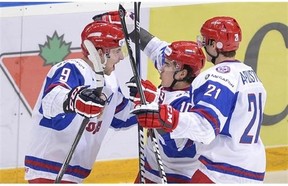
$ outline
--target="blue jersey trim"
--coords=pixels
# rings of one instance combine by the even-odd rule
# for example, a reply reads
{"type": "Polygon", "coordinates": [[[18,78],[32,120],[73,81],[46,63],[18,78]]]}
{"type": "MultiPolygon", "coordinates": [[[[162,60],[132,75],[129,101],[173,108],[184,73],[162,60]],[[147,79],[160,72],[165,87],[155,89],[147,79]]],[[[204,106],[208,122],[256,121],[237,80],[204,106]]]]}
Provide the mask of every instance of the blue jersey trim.
{"type": "Polygon", "coordinates": [[[259,181],[263,181],[264,180],[265,172],[259,173],[260,172],[255,172],[248,170],[244,169],[240,167],[225,163],[214,162],[203,156],[199,156],[199,161],[203,163],[209,170],[231,175],[241,177],[255,180],[259,181]]]}
{"type": "Polygon", "coordinates": [[[170,133],[166,133],[160,136],[165,140],[165,144],[162,143],[160,139],[159,141],[160,143],[166,156],[172,158],[194,158],[196,153],[196,149],[195,145],[193,141],[188,139],[183,149],[181,150],[178,149],[176,145],[175,140],[170,138],[170,133]]]}
{"type": "Polygon", "coordinates": [[[59,131],[65,129],[72,121],[76,115],[75,113],[64,114],[63,112],[63,114],[59,114],[55,117],[49,119],[44,117],[40,120],[39,125],[45,127],[57,130],[59,131]]]}
{"type": "Polygon", "coordinates": [[[111,127],[118,129],[121,128],[126,128],[131,126],[137,123],[138,123],[136,116],[133,116],[131,117],[125,121],[118,119],[115,117],[113,119],[111,125],[111,127]]]}
{"type": "MultiPolygon", "coordinates": [[[[62,165],[61,163],[56,162],[42,159],[30,156],[25,156],[25,166],[26,166],[32,169],[39,171],[47,172],[51,173],[58,174],[62,165]]],[[[86,178],[90,173],[91,171],[91,169],[86,169],[78,165],[74,166],[69,165],[65,173],[82,179],[86,178]]]]}

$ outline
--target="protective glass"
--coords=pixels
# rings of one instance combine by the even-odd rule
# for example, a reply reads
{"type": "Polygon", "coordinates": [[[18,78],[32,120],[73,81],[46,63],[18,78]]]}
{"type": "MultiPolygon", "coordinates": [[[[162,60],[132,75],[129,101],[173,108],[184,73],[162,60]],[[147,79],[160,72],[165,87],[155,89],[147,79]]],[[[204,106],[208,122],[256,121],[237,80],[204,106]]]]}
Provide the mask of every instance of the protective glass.
{"type": "Polygon", "coordinates": [[[123,54],[123,56],[125,59],[128,55],[128,49],[126,45],[125,38],[124,38],[120,40],[119,41],[119,45],[123,54]]]}
{"type": "Polygon", "coordinates": [[[204,36],[200,35],[198,35],[197,38],[197,43],[199,48],[205,47],[207,45],[206,40],[206,38],[204,36]]]}

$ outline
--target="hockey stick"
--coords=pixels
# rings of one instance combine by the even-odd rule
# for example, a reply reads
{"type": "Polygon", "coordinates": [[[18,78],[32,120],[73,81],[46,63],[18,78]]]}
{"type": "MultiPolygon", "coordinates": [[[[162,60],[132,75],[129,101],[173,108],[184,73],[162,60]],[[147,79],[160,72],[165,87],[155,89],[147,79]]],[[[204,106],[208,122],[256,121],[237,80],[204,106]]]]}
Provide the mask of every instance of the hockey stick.
{"type": "MultiPolygon", "coordinates": [[[[129,38],[129,36],[126,25],[125,18],[126,11],[122,5],[120,3],[119,5],[119,10],[118,8],[121,23],[124,34],[129,56],[130,62],[135,79],[137,88],[140,95],[141,100],[141,104],[147,104],[141,84],[135,61],[133,57],[133,55],[130,43],[131,41],[129,38]]],[[[154,144],[154,150],[158,166],[159,170],[159,174],[162,180],[162,183],[167,183],[166,172],[165,174],[163,163],[160,155],[159,148],[155,134],[153,130],[151,129],[149,130],[150,136],[154,144]]],[[[140,43],[139,42],[139,38],[138,41],[136,39],[136,43],[140,43]]],[[[139,30],[138,35],[140,31],[140,24],[139,26],[139,30]]],[[[138,29],[137,27],[136,31],[138,29]]],[[[141,145],[143,144],[138,144],[141,145]]]]}
{"type": "MultiPolygon", "coordinates": [[[[140,8],[141,2],[134,2],[134,5],[135,23],[135,51],[136,65],[138,70],[139,76],[140,77],[141,77],[140,56],[141,53],[140,48],[140,8]]],[[[138,144],[139,158],[139,175],[140,183],[145,183],[144,172],[145,174],[145,165],[144,146],[144,131],[142,126],[138,125],[138,138],[139,146],[138,144]]],[[[144,98],[145,100],[145,95],[144,98]]]]}
{"type": "Polygon", "coordinates": [[[85,117],[81,124],[81,125],[77,134],[74,141],[68,154],[63,164],[62,165],[60,170],[56,178],[54,183],[60,183],[63,177],[63,176],[67,169],[71,160],[73,154],[84,131],[87,124],[88,124],[89,120],[89,118],[85,117]]]}

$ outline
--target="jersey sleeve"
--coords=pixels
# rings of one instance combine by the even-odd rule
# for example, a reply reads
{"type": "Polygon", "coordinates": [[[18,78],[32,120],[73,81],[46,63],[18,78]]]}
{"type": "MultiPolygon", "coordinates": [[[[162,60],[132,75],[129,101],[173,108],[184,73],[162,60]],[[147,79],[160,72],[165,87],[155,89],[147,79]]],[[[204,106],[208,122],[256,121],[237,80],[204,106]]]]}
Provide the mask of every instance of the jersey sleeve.
{"type": "Polygon", "coordinates": [[[57,66],[52,67],[47,76],[46,79],[43,91],[42,104],[42,106],[40,110],[46,118],[51,119],[49,118],[54,117],[61,113],[64,113],[63,108],[63,102],[65,101],[66,97],[70,90],[71,89],[77,86],[84,85],[84,78],[83,73],[82,71],[78,69],[77,64],[73,63],[69,63],[63,62],[62,63],[55,65],[57,66]]]}
{"type": "MultiPolygon", "coordinates": [[[[225,80],[229,79],[225,74],[220,76],[222,78],[213,78],[218,74],[213,71],[209,71],[208,73],[204,73],[194,80],[196,81],[191,84],[194,86],[193,101],[194,105],[188,112],[184,113],[180,113],[180,120],[176,130],[177,135],[184,135],[192,140],[208,144],[221,132],[228,118],[231,111],[234,108],[237,95],[234,88],[227,86],[225,80]]],[[[233,81],[233,78],[229,80],[233,81]]]]}
{"type": "Polygon", "coordinates": [[[117,107],[116,107],[113,119],[111,124],[111,128],[112,127],[116,129],[121,128],[126,128],[138,123],[135,115],[131,114],[130,115],[130,111],[134,106],[133,102],[132,102],[124,96],[120,88],[119,88],[117,93],[118,101],[117,107]]]}

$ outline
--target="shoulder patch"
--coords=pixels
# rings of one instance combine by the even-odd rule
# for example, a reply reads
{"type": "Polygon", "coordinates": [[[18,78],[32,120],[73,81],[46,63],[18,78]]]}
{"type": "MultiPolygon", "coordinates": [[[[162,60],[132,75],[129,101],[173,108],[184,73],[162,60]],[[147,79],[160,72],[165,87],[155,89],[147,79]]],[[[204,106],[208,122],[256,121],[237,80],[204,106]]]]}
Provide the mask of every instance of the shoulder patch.
{"type": "Polygon", "coordinates": [[[230,67],[228,66],[219,66],[221,67],[217,67],[216,70],[217,72],[222,73],[229,73],[230,71],[230,67]]]}

